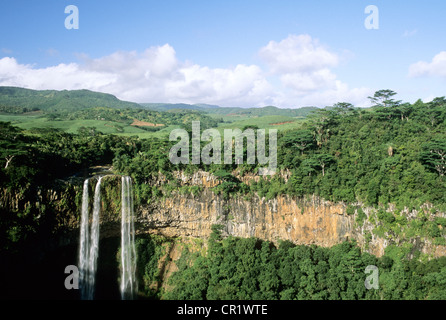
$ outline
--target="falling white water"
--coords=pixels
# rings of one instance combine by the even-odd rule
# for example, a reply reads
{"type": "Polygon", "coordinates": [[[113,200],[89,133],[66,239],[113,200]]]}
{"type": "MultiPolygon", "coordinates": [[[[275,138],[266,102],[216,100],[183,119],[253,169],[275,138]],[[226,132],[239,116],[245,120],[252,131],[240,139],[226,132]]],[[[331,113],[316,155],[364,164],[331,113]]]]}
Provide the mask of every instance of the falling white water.
{"type": "Polygon", "coordinates": [[[82,207],[81,216],[80,241],[79,262],[79,279],[81,286],[81,297],[86,299],[87,293],[87,286],[85,285],[88,274],[88,267],[89,245],[89,214],[88,210],[89,202],[89,193],[88,191],[89,179],[85,179],[83,187],[82,207]]]}
{"type": "Polygon", "coordinates": [[[89,299],[93,299],[94,295],[95,285],[95,281],[97,266],[97,262],[99,242],[99,214],[101,206],[100,188],[101,184],[102,177],[100,177],[96,185],[94,197],[93,211],[93,215],[91,229],[90,250],[88,262],[88,280],[89,288],[88,295],[89,299]]]}
{"type": "Polygon", "coordinates": [[[134,227],[133,202],[132,182],[130,177],[126,176],[122,178],[122,192],[121,229],[121,266],[122,270],[121,275],[121,296],[123,300],[128,299],[133,299],[136,288],[136,280],[135,276],[136,262],[136,254],[134,238],[135,234],[134,227]]]}
{"type": "MultiPolygon", "coordinates": [[[[94,298],[99,242],[99,215],[101,207],[101,197],[100,192],[102,177],[100,177],[96,183],[93,202],[93,211],[90,227],[89,206],[89,179],[84,181],[83,189],[81,219],[80,236],[79,266],[80,272],[79,276],[81,293],[81,299],[91,300],[94,298]]],[[[132,181],[130,177],[126,176],[122,178],[122,189],[121,193],[122,197],[121,220],[121,268],[122,268],[120,289],[122,299],[133,299],[137,288],[136,275],[135,277],[136,263],[135,234],[134,225],[132,181]]]]}
{"type": "Polygon", "coordinates": [[[100,190],[102,177],[100,177],[95,187],[93,211],[91,229],[89,232],[89,217],[88,206],[89,202],[88,187],[88,178],[84,183],[82,206],[81,224],[80,247],[79,260],[80,274],[81,298],[83,299],[92,300],[94,296],[95,286],[95,282],[99,242],[99,214],[101,205],[100,190]]]}

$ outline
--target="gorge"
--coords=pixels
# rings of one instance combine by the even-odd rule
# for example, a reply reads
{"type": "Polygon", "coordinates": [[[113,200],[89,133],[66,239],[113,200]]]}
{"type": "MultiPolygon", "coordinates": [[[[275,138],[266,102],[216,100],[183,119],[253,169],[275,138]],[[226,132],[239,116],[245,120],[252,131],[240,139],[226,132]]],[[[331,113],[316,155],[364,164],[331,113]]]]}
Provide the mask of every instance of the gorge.
{"type": "MultiPolygon", "coordinates": [[[[56,209],[51,218],[51,237],[30,252],[29,256],[38,263],[54,282],[41,284],[52,291],[63,283],[62,275],[55,277],[66,265],[75,264],[79,265],[81,289],[79,293],[62,291],[64,295],[75,298],[80,294],[83,299],[138,299],[142,297],[139,292],[143,287],[152,292],[169,291],[169,280],[178,268],[178,263],[186,249],[192,252],[204,254],[208,249],[207,241],[212,237],[213,227],[220,224],[224,238],[256,239],[273,242],[278,247],[283,240],[298,245],[331,248],[351,240],[363,252],[367,252],[381,258],[388,247],[399,246],[407,248],[409,256],[418,250],[428,257],[434,258],[446,255],[446,246],[437,243],[420,233],[413,235],[402,225],[399,233],[380,222],[376,223],[382,211],[359,204],[334,203],[313,195],[300,198],[287,195],[279,195],[270,199],[255,194],[247,195],[237,194],[227,197],[214,191],[221,181],[210,172],[198,171],[191,173],[176,171],[169,179],[161,174],[148,182],[147,188],[164,190],[163,196],[142,204],[137,191],[133,190],[132,179],[128,176],[109,174],[91,177],[84,180],[66,181],[49,189],[39,191],[38,203],[21,203],[20,195],[2,193],[2,199],[12,207],[52,205],[56,209]],[[157,243],[155,248],[145,252],[141,244],[157,243]],[[167,187],[174,180],[176,184],[175,190],[169,191],[167,187]],[[67,204],[63,207],[54,206],[63,203],[67,204]],[[133,195],[139,201],[133,203],[133,195]]],[[[407,210],[399,211],[390,207],[387,211],[398,219],[404,217],[409,225],[432,210],[427,206],[417,210],[407,210]]],[[[263,177],[245,176],[239,178],[248,184],[263,177]]],[[[431,220],[445,217],[444,213],[438,212],[429,216],[431,220]]],[[[283,176],[287,178],[286,172],[280,172],[283,176]]]]}

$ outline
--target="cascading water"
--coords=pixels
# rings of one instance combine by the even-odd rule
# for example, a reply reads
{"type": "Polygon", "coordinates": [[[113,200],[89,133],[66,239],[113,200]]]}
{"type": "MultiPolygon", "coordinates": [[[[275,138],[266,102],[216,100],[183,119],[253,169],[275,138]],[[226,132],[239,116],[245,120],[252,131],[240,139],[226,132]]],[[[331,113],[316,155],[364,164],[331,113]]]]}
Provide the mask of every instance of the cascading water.
{"type": "Polygon", "coordinates": [[[93,300],[95,288],[95,282],[97,266],[97,262],[99,243],[99,216],[101,205],[101,201],[100,190],[102,177],[100,177],[96,185],[94,197],[93,212],[91,231],[90,248],[88,267],[88,283],[89,285],[88,298],[93,300]]]}
{"type": "Polygon", "coordinates": [[[80,240],[79,265],[79,280],[81,288],[81,298],[85,299],[87,296],[88,288],[87,284],[88,274],[88,267],[89,245],[89,213],[88,209],[89,203],[89,194],[88,189],[89,183],[89,179],[85,179],[83,187],[82,207],[81,216],[80,240]]]}
{"type": "Polygon", "coordinates": [[[79,277],[81,290],[81,299],[92,300],[94,296],[95,286],[95,282],[99,242],[99,215],[101,204],[100,190],[102,177],[100,177],[97,182],[95,189],[91,230],[89,230],[89,216],[88,207],[89,203],[88,186],[89,178],[84,182],[82,206],[81,225],[80,246],[79,261],[80,273],[79,277]]]}
{"type": "MultiPolygon", "coordinates": [[[[101,197],[100,193],[101,183],[103,177],[99,177],[95,189],[93,203],[93,212],[90,228],[89,209],[89,184],[90,178],[84,181],[83,189],[80,234],[79,269],[79,281],[81,292],[81,299],[90,300],[94,299],[99,242],[99,215],[101,207],[101,197]]],[[[135,237],[134,222],[132,182],[130,177],[125,176],[120,180],[122,181],[121,200],[122,204],[121,213],[121,280],[120,287],[122,299],[133,299],[137,286],[135,274],[136,266],[136,252],[134,239],[135,237]]]]}
{"type": "Polygon", "coordinates": [[[122,200],[121,221],[121,266],[122,270],[121,275],[121,296],[123,300],[128,299],[133,299],[136,288],[135,270],[136,268],[136,254],[134,238],[135,234],[134,225],[133,202],[132,182],[130,177],[126,176],[122,178],[122,194],[121,202],[122,200]]]}

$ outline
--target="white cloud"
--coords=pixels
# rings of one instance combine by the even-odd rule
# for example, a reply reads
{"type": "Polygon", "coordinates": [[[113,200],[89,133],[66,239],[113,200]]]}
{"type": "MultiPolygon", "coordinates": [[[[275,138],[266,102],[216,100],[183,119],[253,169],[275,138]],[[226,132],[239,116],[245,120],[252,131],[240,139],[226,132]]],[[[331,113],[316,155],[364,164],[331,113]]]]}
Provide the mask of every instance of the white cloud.
{"type": "Polygon", "coordinates": [[[87,70],[82,70],[79,65],[74,63],[68,64],[60,64],[56,66],[38,69],[34,69],[31,65],[24,65],[17,63],[16,59],[10,57],[0,58],[0,85],[5,86],[17,86],[35,89],[53,89],[57,90],[68,89],[88,89],[100,91],[104,87],[113,82],[114,76],[87,70]]]}
{"type": "Polygon", "coordinates": [[[273,105],[277,105],[285,107],[317,106],[319,107],[330,106],[338,102],[348,102],[358,107],[367,107],[371,105],[366,97],[373,95],[373,89],[363,87],[361,88],[352,88],[342,81],[336,80],[333,87],[325,90],[311,92],[305,95],[301,95],[299,92],[293,91],[284,91],[279,93],[274,99],[273,105]]]}
{"type": "Polygon", "coordinates": [[[310,91],[315,91],[322,88],[326,89],[331,88],[335,85],[336,76],[330,70],[325,68],[325,69],[316,70],[311,73],[287,73],[282,75],[281,78],[282,83],[286,86],[294,89],[302,94],[302,95],[307,93],[310,91]]]}
{"type": "Polygon", "coordinates": [[[409,68],[409,77],[433,76],[444,77],[446,78],[446,51],[443,51],[436,55],[435,55],[431,62],[420,61],[411,65],[409,68]]]}
{"type": "Polygon", "coordinates": [[[335,87],[336,76],[331,72],[330,68],[334,67],[338,64],[339,60],[336,54],[330,52],[325,48],[319,44],[318,40],[312,38],[308,35],[290,35],[289,37],[279,42],[271,41],[264,47],[260,49],[259,54],[260,58],[267,64],[271,73],[278,76],[281,82],[285,87],[293,90],[293,96],[306,95],[317,90],[331,89],[335,87]]]}
{"type": "MultiPolygon", "coordinates": [[[[341,61],[340,57],[336,54],[320,44],[318,40],[308,35],[291,35],[279,42],[271,41],[259,51],[259,55],[269,68],[272,74],[278,76],[285,90],[279,93],[275,99],[277,105],[288,106],[287,107],[309,105],[322,106],[331,105],[337,102],[349,102],[356,104],[364,105],[364,99],[372,90],[365,88],[356,88],[350,89],[348,85],[340,81],[332,71],[341,61]]],[[[351,52],[348,56],[352,56],[351,52]]]]}
{"type": "Polygon", "coordinates": [[[229,68],[211,68],[188,62],[179,61],[173,47],[168,44],[149,48],[142,52],[130,51],[119,51],[103,57],[93,59],[81,54],[78,63],[61,64],[45,68],[38,68],[31,65],[20,64],[12,57],[0,58],[0,85],[19,86],[34,89],[87,89],[114,94],[121,99],[138,102],[173,102],[217,104],[223,106],[233,106],[252,107],[270,105],[282,107],[296,107],[308,105],[324,106],[343,101],[357,103],[371,93],[365,89],[350,89],[348,85],[338,80],[331,69],[339,64],[338,56],[307,35],[291,36],[279,42],[272,41],[259,50],[259,55],[266,64],[266,71],[261,66],[240,64],[229,68]],[[280,80],[278,84],[274,83],[276,78],[280,80]]]}
{"type": "Polygon", "coordinates": [[[81,56],[82,63],[61,64],[53,67],[43,68],[34,68],[30,65],[19,64],[14,58],[7,57],[0,60],[0,85],[19,86],[35,89],[79,89],[83,88],[103,92],[111,93],[122,99],[140,102],[149,102],[153,101],[164,102],[209,103],[225,105],[254,106],[262,106],[266,97],[271,93],[271,87],[258,66],[252,65],[238,65],[233,68],[217,68],[213,69],[195,64],[182,63],[177,60],[174,49],[168,45],[150,48],[142,53],[132,52],[116,52],[110,55],[96,59],[91,59],[85,55],[81,56]]]}
{"type": "Polygon", "coordinates": [[[336,66],[338,63],[338,57],[319,44],[318,40],[312,38],[308,35],[291,35],[279,42],[270,41],[267,46],[261,48],[259,55],[268,65],[272,72],[280,74],[301,73],[312,73],[313,71],[336,66]]]}

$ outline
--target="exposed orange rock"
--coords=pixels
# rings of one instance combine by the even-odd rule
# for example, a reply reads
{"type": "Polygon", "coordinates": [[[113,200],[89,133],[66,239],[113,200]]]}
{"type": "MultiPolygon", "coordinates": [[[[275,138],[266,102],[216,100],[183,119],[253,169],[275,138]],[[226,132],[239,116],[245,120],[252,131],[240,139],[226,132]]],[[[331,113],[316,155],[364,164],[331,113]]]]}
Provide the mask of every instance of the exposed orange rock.
{"type": "Polygon", "coordinates": [[[134,119],[132,124],[130,125],[135,126],[144,126],[157,127],[164,126],[164,124],[156,124],[148,122],[141,121],[137,119],[134,119]]]}
{"type": "Polygon", "coordinates": [[[272,125],[281,125],[295,122],[293,121],[284,121],[286,122],[272,123],[270,124],[272,125]]]}
{"type": "Polygon", "coordinates": [[[313,198],[311,203],[297,201],[287,196],[282,196],[269,201],[256,197],[250,200],[246,200],[242,198],[233,198],[226,200],[206,189],[198,196],[172,196],[163,200],[157,205],[151,208],[145,208],[140,213],[139,222],[152,232],[169,237],[185,237],[208,238],[213,224],[224,224],[226,234],[241,237],[254,237],[275,242],[282,240],[288,240],[298,244],[314,244],[327,247],[332,246],[347,239],[352,229],[352,219],[345,214],[345,209],[343,205],[330,203],[313,198]]]}

